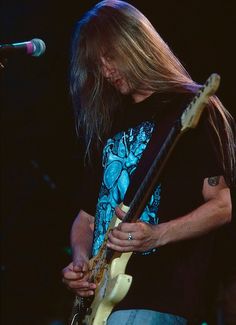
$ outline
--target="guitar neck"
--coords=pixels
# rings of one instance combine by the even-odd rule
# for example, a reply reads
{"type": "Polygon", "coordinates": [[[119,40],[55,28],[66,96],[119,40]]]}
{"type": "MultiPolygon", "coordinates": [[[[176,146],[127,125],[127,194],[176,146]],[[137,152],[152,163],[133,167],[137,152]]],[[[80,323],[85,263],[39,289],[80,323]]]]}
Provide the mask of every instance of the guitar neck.
{"type": "Polygon", "coordinates": [[[148,202],[156,187],[159,182],[165,166],[171,153],[173,150],[181,135],[181,126],[179,118],[175,123],[173,127],[172,127],[159,152],[156,156],[151,165],[151,166],[134,196],[129,206],[129,210],[122,222],[135,222],[140,216],[148,202]]]}
{"type": "Polygon", "coordinates": [[[190,103],[175,123],[168,134],[166,139],[160,149],[144,179],[136,193],[134,195],[129,206],[130,207],[126,216],[123,220],[123,222],[135,222],[139,218],[155,189],[159,181],[167,161],[177,142],[181,135],[191,129],[195,128],[198,124],[203,111],[208,102],[209,97],[215,93],[219,86],[220,80],[220,76],[217,74],[212,74],[207,80],[203,87],[199,90],[190,103]]]}

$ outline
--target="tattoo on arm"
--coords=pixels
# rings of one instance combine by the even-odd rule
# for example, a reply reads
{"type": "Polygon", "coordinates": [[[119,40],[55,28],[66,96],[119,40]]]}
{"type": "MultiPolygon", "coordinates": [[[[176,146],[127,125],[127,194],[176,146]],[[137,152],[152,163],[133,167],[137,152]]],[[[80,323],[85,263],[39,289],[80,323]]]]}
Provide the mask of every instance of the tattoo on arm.
{"type": "Polygon", "coordinates": [[[211,186],[215,186],[219,184],[220,176],[217,176],[213,177],[209,177],[208,180],[208,184],[211,186]]]}

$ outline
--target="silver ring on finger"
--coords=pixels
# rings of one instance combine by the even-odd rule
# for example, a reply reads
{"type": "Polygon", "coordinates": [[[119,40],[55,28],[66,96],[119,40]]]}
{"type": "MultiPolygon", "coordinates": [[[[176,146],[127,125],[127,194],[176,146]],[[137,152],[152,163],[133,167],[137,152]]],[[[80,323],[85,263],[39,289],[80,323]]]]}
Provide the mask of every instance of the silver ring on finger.
{"type": "Polygon", "coordinates": [[[129,232],[128,234],[128,238],[129,242],[131,240],[133,240],[132,234],[129,232]]]}

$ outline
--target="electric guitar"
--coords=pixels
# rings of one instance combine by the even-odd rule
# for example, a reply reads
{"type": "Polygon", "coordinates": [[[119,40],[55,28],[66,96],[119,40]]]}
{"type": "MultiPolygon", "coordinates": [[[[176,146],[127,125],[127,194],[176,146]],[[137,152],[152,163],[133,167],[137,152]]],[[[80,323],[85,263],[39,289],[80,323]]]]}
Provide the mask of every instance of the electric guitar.
{"type": "Polygon", "coordinates": [[[121,301],[128,292],[132,282],[132,276],[125,274],[125,270],[128,262],[133,252],[123,253],[113,251],[107,248],[108,233],[121,222],[136,222],[146,205],[159,181],[163,169],[173,149],[182,135],[189,130],[197,126],[203,111],[208,102],[209,97],[213,95],[219,87],[221,77],[217,74],[212,74],[174,124],[156,156],[149,170],[143,180],[141,185],[135,194],[129,207],[121,203],[120,207],[126,214],[125,218],[121,221],[114,215],[112,218],[103,243],[97,255],[89,261],[89,270],[91,279],[97,286],[95,291],[95,295],[90,298],[85,298],[77,296],[75,298],[70,321],[70,325],[105,325],[110,314],[115,305],[121,301]]]}

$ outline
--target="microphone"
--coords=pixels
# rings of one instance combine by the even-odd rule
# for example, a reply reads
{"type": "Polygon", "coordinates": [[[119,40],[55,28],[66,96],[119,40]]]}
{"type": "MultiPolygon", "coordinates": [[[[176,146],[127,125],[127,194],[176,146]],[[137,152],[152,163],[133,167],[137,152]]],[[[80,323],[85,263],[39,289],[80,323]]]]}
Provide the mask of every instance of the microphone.
{"type": "Polygon", "coordinates": [[[33,39],[29,41],[17,43],[8,44],[4,44],[0,45],[0,57],[6,58],[12,55],[17,54],[23,54],[30,55],[35,57],[39,57],[40,56],[45,52],[46,46],[43,40],[36,38],[33,39]]]}

